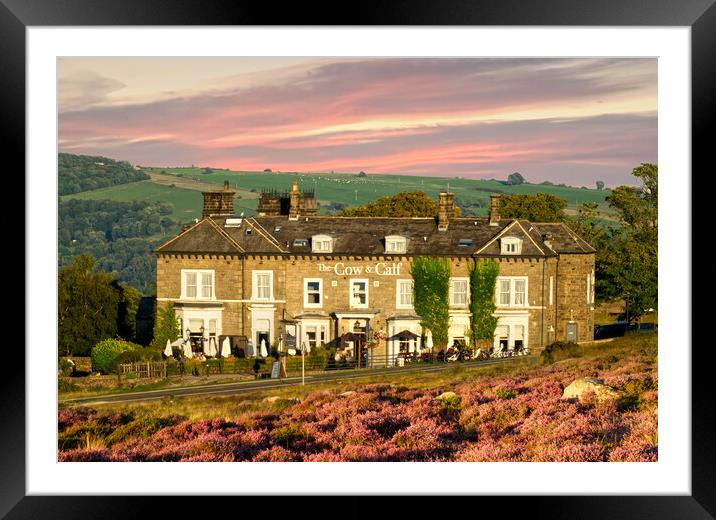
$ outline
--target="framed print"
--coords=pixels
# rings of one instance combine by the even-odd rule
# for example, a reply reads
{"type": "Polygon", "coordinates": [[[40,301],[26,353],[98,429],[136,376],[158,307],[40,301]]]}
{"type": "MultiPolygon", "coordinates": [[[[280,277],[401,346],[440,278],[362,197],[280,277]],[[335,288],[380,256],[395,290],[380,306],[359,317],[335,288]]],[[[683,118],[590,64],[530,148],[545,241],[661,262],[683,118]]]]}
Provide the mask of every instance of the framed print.
{"type": "MultiPolygon", "coordinates": [[[[553,518],[713,518],[716,513],[716,457],[710,449],[714,411],[707,385],[712,350],[705,341],[692,348],[691,170],[706,171],[707,132],[716,93],[716,8],[711,1],[600,4],[549,2],[537,6],[513,0],[495,6],[472,2],[364,5],[354,17],[315,20],[290,6],[280,12],[219,2],[88,3],[5,0],[0,7],[3,133],[15,170],[25,170],[25,358],[9,353],[0,408],[3,416],[0,513],[8,518],[55,516],[70,518],[126,516],[127,507],[147,507],[148,495],[172,496],[160,504],[165,514],[180,513],[187,501],[182,495],[247,495],[262,502],[262,495],[405,495],[406,511],[417,510],[416,495],[432,495],[441,506],[454,495],[479,495],[513,516],[531,514],[553,518]],[[210,103],[191,105],[188,95],[151,113],[146,104],[130,115],[109,105],[156,95],[167,101],[175,89],[191,93],[213,81],[212,92],[220,91],[232,58],[256,58],[245,76],[270,74],[262,62],[281,59],[286,71],[302,67],[316,75],[312,60],[348,61],[367,56],[394,60],[385,70],[363,69],[330,85],[325,77],[303,90],[307,99],[322,85],[326,92],[370,74],[380,78],[375,91],[351,90],[352,100],[378,97],[392,83],[401,58],[465,61],[484,59],[582,58],[581,77],[599,94],[597,103],[616,107],[608,116],[617,121],[630,92],[648,92],[650,101],[639,109],[652,118],[643,135],[657,149],[663,172],[658,288],[663,302],[658,345],[658,421],[642,432],[651,448],[609,464],[566,458],[532,464],[495,459],[445,458],[451,462],[421,462],[407,458],[343,459],[337,464],[326,464],[328,449],[303,465],[287,462],[296,434],[285,428],[281,448],[233,465],[183,453],[172,460],[197,462],[133,464],[98,442],[97,458],[65,458],[58,446],[56,385],[58,368],[53,349],[57,316],[57,153],[79,151],[103,168],[102,157],[131,153],[134,172],[155,161],[149,150],[158,142],[179,165],[192,164],[191,172],[151,170],[164,189],[183,189],[182,182],[208,186],[187,198],[187,225],[173,230],[154,251],[168,267],[175,257],[189,259],[176,267],[176,296],[163,298],[170,266],[145,279],[136,266],[136,284],[156,285],[157,321],[162,300],[172,301],[177,314],[165,319],[180,329],[161,343],[165,360],[181,359],[181,374],[192,358],[251,357],[269,359],[275,346],[305,353],[334,341],[335,364],[350,359],[361,369],[385,357],[386,368],[402,367],[424,349],[441,353],[441,336],[426,333],[416,310],[421,301],[399,263],[429,234],[370,224],[379,237],[375,251],[348,250],[341,236],[326,226],[286,235],[332,203],[339,212],[337,201],[321,199],[320,182],[336,182],[325,150],[346,150],[358,138],[363,147],[400,131],[403,123],[376,117],[382,127],[362,119],[342,119],[304,100],[297,109],[324,123],[325,149],[305,156],[305,170],[325,172],[326,178],[258,193],[227,182],[211,189],[211,155],[196,168],[191,156],[163,141],[170,132],[187,149],[195,138],[214,151],[230,143],[253,161],[247,169],[265,176],[294,170],[282,154],[262,155],[266,142],[236,143],[234,137],[289,119],[287,111],[271,110],[281,101],[260,89],[251,92],[256,111],[234,98],[222,111],[244,114],[222,128],[220,117],[191,126],[182,115],[192,111],[216,114],[210,103]],[[270,253],[257,248],[256,263],[240,284],[253,290],[226,296],[222,286],[229,275],[201,260],[205,243],[220,240],[207,254],[228,265],[237,250],[246,253],[255,241],[266,240],[302,279],[281,281],[270,253]],[[626,86],[619,96],[599,87],[600,74],[588,61],[606,57],[619,62],[626,86]],[[88,73],[72,66],[79,59],[105,61],[88,73]],[[302,312],[274,313],[276,303],[289,306],[292,296],[302,312]],[[188,57],[204,69],[173,67],[188,57]],[[126,85],[142,74],[148,81],[131,91],[126,85]],[[66,78],[80,78],[82,84],[68,94],[66,78]],[[241,214],[234,209],[234,189],[244,198],[241,214]],[[160,75],[151,70],[165,58],[172,62],[160,75]],[[647,86],[635,80],[637,67],[644,67],[647,86]],[[71,122],[59,115],[70,105],[75,111],[71,122]],[[86,108],[104,103],[94,120],[86,108]],[[132,123],[146,121],[146,130],[133,132],[132,123]],[[124,74],[94,73],[126,67],[124,74]],[[320,262],[302,264],[302,257],[321,258],[320,262]],[[251,307],[231,315],[231,305],[251,307]],[[149,78],[161,85],[148,94],[149,78]],[[362,262],[369,253],[380,260],[362,262]]],[[[530,307],[548,309],[553,287],[544,277],[539,303],[536,280],[514,260],[493,287],[501,318],[484,349],[513,354],[527,346],[592,339],[594,321],[582,320],[574,303],[547,333],[530,307]]],[[[507,255],[557,256],[561,230],[536,217],[478,245],[496,258],[507,255]]],[[[456,353],[475,330],[467,311],[473,292],[471,274],[453,275],[445,288],[452,319],[447,335],[456,353]]],[[[451,187],[456,192],[464,171],[454,168],[436,194],[435,232],[457,233],[451,187]]],[[[439,167],[479,157],[457,130],[447,136],[439,167]]],[[[390,144],[390,153],[372,148],[372,165],[413,174],[406,153],[390,144]]],[[[276,356],[276,366],[255,364],[255,378],[280,379],[285,372],[304,377],[305,366],[276,356]]],[[[403,83],[405,111],[417,110],[412,100],[428,98],[425,75],[416,74],[403,83]]],[[[408,137],[427,149],[433,129],[445,126],[449,118],[433,117],[411,127],[408,137]]],[[[314,128],[293,128],[284,138],[295,158],[314,128]]],[[[527,80],[518,88],[494,87],[502,96],[541,95],[538,83],[527,80]]],[[[627,156],[643,145],[631,120],[619,128],[631,133],[618,153],[627,156]]],[[[555,137],[561,154],[579,157],[580,143],[565,131],[555,137]]],[[[579,303],[593,304],[594,276],[580,271],[579,303]]],[[[459,98],[461,76],[439,66],[449,97],[459,98]]],[[[499,226],[499,201],[484,207],[485,227],[499,226]]],[[[584,115],[574,107],[555,115],[567,126],[584,115]]],[[[525,103],[518,115],[525,121],[547,116],[525,103]]],[[[515,172],[496,189],[503,191],[525,179],[515,172]]],[[[475,245],[471,238],[455,235],[455,250],[475,245]]],[[[241,171],[241,164],[226,161],[214,170],[241,171]]],[[[494,123],[484,138],[496,143],[501,131],[494,123]]],[[[519,393],[500,388],[497,395],[507,403],[519,393]]],[[[69,441],[91,447],[90,432],[69,441]]],[[[599,129],[585,138],[597,141],[610,130],[599,129]]],[[[366,178],[355,161],[344,168],[366,178]]],[[[356,496],[359,511],[367,511],[366,497],[356,496]]],[[[363,104],[330,108],[343,114],[363,104]]],[[[629,321],[630,292],[625,295],[627,329],[629,321]]],[[[79,358],[69,346],[61,358],[79,358]]],[[[490,124],[506,115],[493,111],[490,124]]],[[[209,362],[195,366],[209,374],[209,362]]],[[[17,198],[12,183],[5,192],[17,198]]],[[[158,215],[156,234],[164,232],[158,215]]],[[[137,366],[125,372],[137,378],[137,366]]]]}

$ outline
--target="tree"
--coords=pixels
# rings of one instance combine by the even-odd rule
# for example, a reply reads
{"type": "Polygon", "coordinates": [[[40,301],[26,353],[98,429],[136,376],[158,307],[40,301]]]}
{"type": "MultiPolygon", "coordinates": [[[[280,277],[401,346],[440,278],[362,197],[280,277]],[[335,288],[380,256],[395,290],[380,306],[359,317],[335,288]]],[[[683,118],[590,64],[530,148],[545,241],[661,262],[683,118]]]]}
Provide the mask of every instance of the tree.
{"type": "Polygon", "coordinates": [[[415,257],[411,264],[411,275],[414,281],[413,285],[414,307],[416,312],[421,318],[420,325],[431,332],[432,336],[434,351],[444,351],[447,345],[449,322],[449,303],[448,299],[451,271],[450,261],[446,258],[422,257],[415,257]]]}
{"type": "Polygon", "coordinates": [[[208,167],[207,167],[202,170],[202,174],[209,174],[213,173],[212,169],[208,167]]]}
{"type": "Polygon", "coordinates": [[[475,259],[470,268],[470,299],[469,308],[471,313],[470,326],[470,339],[473,346],[488,347],[492,344],[498,320],[493,314],[496,308],[495,299],[495,291],[496,281],[499,274],[499,265],[494,259],[475,259]]]}
{"type": "Polygon", "coordinates": [[[603,248],[597,255],[597,289],[605,299],[619,299],[630,292],[629,315],[630,321],[637,319],[651,308],[657,308],[658,298],[658,170],[657,164],[644,163],[633,169],[632,174],[643,181],[643,187],[623,186],[616,187],[606,199],[611,207],[616,209],[622,226],[605,240],[603,248]]]}
{"type": "Polygon", "coordinates": [[[605,240],[608,238],[608,228],[598,221],[599,212],[597,211],[598,203],[581,203],[577,217],[570,217],[566,219],[567,225],[577,234],[598,251],[603,248],[605,240]]]}
{"type": "MultiPolygon", "coordinates": [[[[352,208],[348,208],[342,211],[338,216],[365,217],[373,216],[394,217],[432,217],[438,214],[438,203],[422,192],[402,192],[391,196],[381,197],[376,201],[363,206],[352,208]]],[[[459,216],[459,210],[456,206],[456,211],[455,215],[459,216]]]]}
{"type": "Polygon", "coordinates": [[[510,185],[519,185],[524,183],[525,181],[524,177],[518,172],[513,172],[515,173],[510,174],[507,179],[507,184],[510,185]]]}
{"type": "Polygon", "coordinates": [[[364,171],[360,171],[362,172],[359,172],[357,176],[360,177],[366,177],[366,173],[364,171]]]}
{"type": "Polygon", "coordinates": [[[131,342],[136,342],[137,330],[137,312],[142,295],[140,291],[126,284],[120,284],[121,293],[118,308],[118,332],[121,337],[131,342]]]}
{"type": "Polygon", "coordinates": [[[600,180],[596,181],[596,186],[597,190],[603,190],[604,186],[604,182],[600,180]]]}
{"type": "Polygon", "coordinates": [[[60,270],[58,280],[58,348],[60,355],[88,355],[95,344],[102,340],[116,336],[118,328],[118,309],[121,291],[113,276],[108,273],[95,271],[95,260],[92,255],[85,253],[76,258],[71,264],[60,270]]]}
{"type": "Polygon", "coordinates": [[[267,168],[262,171],[265,173],[272,173],[272,169],[271,168],[267,168]]]}
{"type": "Polygon", "coordinates": [[[508,218],[516,218],[525,219],[535,222],[561,222],[567,219],[564,210],[567,204],[566,200],[551,194],[539,192],[533,195],[529,194],[523,194],[501,195],[500,216],[508,218]]]}
{"type": "Polygon", "coordinates": [[[182,332],[180,329],[178,320],[174,308],[173,304],[170,303],[158,309],[156,317],[152,345],[157,348],[164,347],[167,341],[173,342],[178,339],[182,332]]]}

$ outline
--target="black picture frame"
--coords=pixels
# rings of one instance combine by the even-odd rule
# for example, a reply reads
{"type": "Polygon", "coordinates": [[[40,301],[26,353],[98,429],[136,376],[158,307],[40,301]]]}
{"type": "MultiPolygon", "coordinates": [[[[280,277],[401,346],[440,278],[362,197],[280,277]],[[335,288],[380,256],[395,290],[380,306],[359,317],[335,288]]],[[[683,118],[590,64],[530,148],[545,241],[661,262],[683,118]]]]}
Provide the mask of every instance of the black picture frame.
{"type": "MultiPolygon", "coordinates": [[[[0,126],[6,162],[11,159],[15,171],[25,171],[25,83],[26,53],[25,30],[28,26],[201,25],[430,25],[657,26],[687,26],[691,28],[692,118],[692,169],[713,175],[706,161],[712,145],[707,132],[716,101],[716,7],[713,0],[602,0],[594,3],[585,0],[499,1],[452,0],[434,1],[364,1],[350,9],[331,9],[319,4],[295,3],[275,4],[215,0],[114,0],[0,0],[0,126]]],[[[708,386],[714,354],[710,340],[700,348],[692,348],[691,334],[684,334],[684,344],[668,347],[692,351],[692,494],[687,496],[577,496],[473,497],[473,506],[485,514],[496,506],[502,516],[598,519],[714,518],[716,514],[716,450],[712,449],[716,432],[712,426],[716,408],[708,386]]],[[[156,505],[153,497],[26,496],[25,483],[25,361],[18,357],[0,378],[0,419],[0,518],[112,518],[151,512],[156,505]]],[[[218,507],[244,515],[251,504],[232,502],[225,496],[200,501],[206,515],[218,507]]],[[[162,497],[161,516],[185,516],[192,499],[185,497],[162,497]]],[[[270,502],[271,516],[297,513],[310,497],[293,497],[280,509],[275,501],[270,502]]],[[[414,497],[400,501],[400,516],[424,512],[428,500],[414,497]]],[[[339,514],[323,500],[312,503],[311,515],[339,514]]],[[[365,512],[373,505],[353,508],[344,502],[337,512],[357,516],[358,508],[365,512]]],[[[450,512],[455,506],[443,499],[431,502],[450,512]]],[[[684,265],[683,281],[691,286],[691,266],[684,265]]],[[[18,182],[12,193],[24,190],[18,182]]],[[[25,267],[25,278],[33,276],[25,267]]]]}

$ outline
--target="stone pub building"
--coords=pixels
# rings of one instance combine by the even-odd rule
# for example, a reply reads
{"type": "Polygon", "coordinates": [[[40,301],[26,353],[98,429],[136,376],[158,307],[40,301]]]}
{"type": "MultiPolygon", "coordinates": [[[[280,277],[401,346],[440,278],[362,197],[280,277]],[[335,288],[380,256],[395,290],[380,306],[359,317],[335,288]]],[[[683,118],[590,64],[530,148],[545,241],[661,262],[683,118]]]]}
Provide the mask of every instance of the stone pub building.
{"type": "Polygon", "coordinates": [[[440,193],[438,216],[430,218],[336,217],[316,215],[316,202],[312,192],[301,192],[296,179],[290,192],[262,192],[257,216],[236,216],[233,193],[226,182],[222,190],[204,193],[203,218],[157,248],[157,306],[173,303],[185,337],[215,339],[218,345],[228,336],[233,350],[259,344],[310,347],[330,344],[359,349],[379,330],[385,338],[369,352],[376,357],[392,359],[400,352],[416,351],[431,345],[430,331],[423,331],[413,306],[411,260],[419,255],[449,258],[452,269],[449,297],[450,311],[449,344],[465,337],[469,323],[469,265],[473,258],[493,258],[500,264],[495,296],[498,323],[493,342],[497,350],[526,348],[535,353],[554,340],[585,341],[593,339],[595,250],[564,224],[500,218],[498,194],[492,196],[489,218],[456,217],[452,193],[440,193]]]}

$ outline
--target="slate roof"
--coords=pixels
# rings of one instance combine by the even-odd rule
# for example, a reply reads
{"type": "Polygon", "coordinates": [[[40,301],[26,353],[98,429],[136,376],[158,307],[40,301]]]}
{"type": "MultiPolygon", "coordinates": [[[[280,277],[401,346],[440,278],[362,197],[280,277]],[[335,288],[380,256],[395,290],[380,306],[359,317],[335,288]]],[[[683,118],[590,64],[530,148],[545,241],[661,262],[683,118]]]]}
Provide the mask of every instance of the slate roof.
{"type": "Polygon", "coordinates": [[[552,249],[558,253],[595,253],[596,251],[593,247],[580,237],[566,225],[562,223],[535,223],[534,225],[537,230],[539,230],[539,234],[552,233],[552,249]]]}
{"type": "MultiPolygon", "coordinates": [[[[296,221],[289,220],[287,216],[244,217],[239,227],[225,227],[227,218],[236,217],[214,216],[203,219],[156,249],[157,253],[212,254],[258,254],[291,255],[311,254],[311,236],[328,235],[334,238],[332,255],[359,256],[392,256],[385,252],[385,236],[398,235],[407,237],[407,252],[396,256],[471,256],[477,252],[482,256],[500,256],[499,238],[513,235],[523,239],[521,256],[554,256],[558,253],[593,253],[595,250],[563,224],[544,223],[533,224],[526,220],[504,219],[495,226],[490,226],[487,218],[451,218],[447,231],[438,231],[436,218],[354,217],[337,217],[317,216],[301,217],[296,221]],[[544,244],[541,237],[545,233],[552,233],[552,250],[544,244]],[[295,245],[295,239],[307,239],[307,245],[295,245]],[[460,245],[465,239],[473,241],[470,246],[460,245]]],[[[315,254],[325,256],[325,252],[315,254]]]]}

